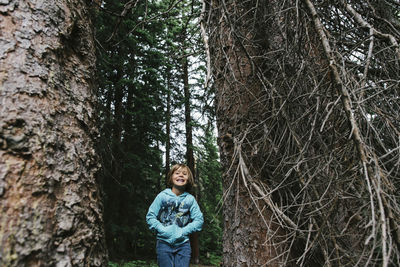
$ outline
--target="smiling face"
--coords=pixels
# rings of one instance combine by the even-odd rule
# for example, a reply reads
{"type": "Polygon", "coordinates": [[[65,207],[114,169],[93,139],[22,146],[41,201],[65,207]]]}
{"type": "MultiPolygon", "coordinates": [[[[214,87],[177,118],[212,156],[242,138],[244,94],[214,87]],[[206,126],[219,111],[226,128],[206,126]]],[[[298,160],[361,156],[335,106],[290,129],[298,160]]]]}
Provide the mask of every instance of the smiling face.
{"type": "Polygon", "coordinates": [[[184,164],[177,164],[173,166],[172,166],[168,174],[168,186],[172,188],[175,188],[182,192],[190,190],[194,185],[194,183],[193,176],[189,168],[184,164]]]}
{"type": "Polygon", "coordinates": [[[173,186],[180,187],[185,187],[188,181],[189,177],[187,168],[182,167],[180,168],[179,168],[175,171],[174,172],[171,177],[173,186]]]}

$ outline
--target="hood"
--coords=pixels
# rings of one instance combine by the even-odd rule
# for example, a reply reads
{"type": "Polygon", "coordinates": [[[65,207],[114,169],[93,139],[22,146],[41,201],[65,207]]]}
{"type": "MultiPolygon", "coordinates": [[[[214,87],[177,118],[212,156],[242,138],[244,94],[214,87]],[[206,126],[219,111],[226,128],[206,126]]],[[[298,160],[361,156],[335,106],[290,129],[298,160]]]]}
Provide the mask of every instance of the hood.
{"type": "Polygon", "coordinates": [[[186,197],[188,194],[189,193],[185,192],[178,196],[174,193],[172,192],[171,188],[168,188],[164,190],[161,192],[171,197],[175,197],[182,198],[186,197]]]}

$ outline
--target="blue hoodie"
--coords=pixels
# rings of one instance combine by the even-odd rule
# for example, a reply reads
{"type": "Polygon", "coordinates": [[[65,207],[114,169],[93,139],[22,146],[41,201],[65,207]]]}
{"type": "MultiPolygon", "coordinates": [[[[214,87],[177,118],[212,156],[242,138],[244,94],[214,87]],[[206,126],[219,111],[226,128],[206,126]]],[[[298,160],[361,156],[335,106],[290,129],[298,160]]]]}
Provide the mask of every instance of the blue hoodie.
{"type": "Polygon", "coordinates": [[[203,215],[193,195],[186,192],[178,196],[173,193],[171,189],[168,188],[159,193],[149,208],[146,218],[147,223],[150,229],[151,230],[157,233],[157,239],[161,240],[176,246],[184,243],[189,240],[188,235],[194,232],[200,231],[202,229],[203,221],[203,215]]]}

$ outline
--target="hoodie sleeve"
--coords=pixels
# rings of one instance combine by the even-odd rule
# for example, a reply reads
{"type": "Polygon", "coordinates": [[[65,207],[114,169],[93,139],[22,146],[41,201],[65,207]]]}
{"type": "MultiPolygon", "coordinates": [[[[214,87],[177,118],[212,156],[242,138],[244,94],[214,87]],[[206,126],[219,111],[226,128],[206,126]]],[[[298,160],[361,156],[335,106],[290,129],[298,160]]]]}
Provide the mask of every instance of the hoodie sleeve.
{"type": "Polygon", "coordinates": [[[185,235],[188,235],[194,232],[196,232],[201,231],[203,223],[204,222],[203,215],[197,202],[193,196],[193,203],[190,208],[190,216],[192,221],[183,228],[183,231],[185,235]]]}
{"type": "Polygon", "coordinates": [[[163,232],[164,227],[157,217],[159,212],[161,208],[162,199],[161,194],[158,194],[149,208],[146,217],[146,221],[149,227],[149,229],[155,232],[159,233],[163,232]]]}

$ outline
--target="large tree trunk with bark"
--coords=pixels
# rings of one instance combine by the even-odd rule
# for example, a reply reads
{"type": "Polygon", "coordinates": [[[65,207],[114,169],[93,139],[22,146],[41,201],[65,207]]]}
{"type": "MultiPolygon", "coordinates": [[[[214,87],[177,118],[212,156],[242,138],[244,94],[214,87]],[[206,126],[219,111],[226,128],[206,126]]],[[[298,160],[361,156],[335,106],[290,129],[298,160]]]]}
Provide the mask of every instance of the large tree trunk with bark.
{"type": "Polygon", "coordinates": [[[214,86],[217,94],[217,118],[223,175],[224,199],[224,266],[388,266],[400,262],[399,208],[396,193],[399,189],[400,164],[399,141],[400,126],[399,83],[400,62],[398,4],[393,1],[284,1],[267,0],[253,1],[214,0],[207,2],[208,29],[214,86]]]}
{"type": "Polygon", "coordinates": [[[94,44],[88,6],[85,1],[76,0],[70,1],[27,1],[8,0],[0,2],[0,48],[0,205],[1,209],[0,222],[0,266],[107,266],[107,255],[104,240],[102,210],[98,185],[96,181],[96,173],[99,167],[97,155],[94,149],[94,140],[96,136],[94,102],[95,81],[93,76],[95,68],[94,44]]]}
{"type": "MultiPolygon", "coordinates": [[[[280,266],[280,255],[285,244],[278,245],[279,236],[282,236],[282,230],[278,223],[271,215],[272,211],[261,198],[252,199],[250,184],[246,181],[249,170],[243,156],[245,154],[256,156],[258,148],[253,148],[247,143],[241,143],[243,137],[250,141],[259,137],[250,131],[249,122],[258,122],[265,108],[260,100],[265,92],[257,76],[254,63],[249,57],[260,52],[260,48],[249,46],[257,37],[249,30],[252,26],[254,17],[261,14],[245,13],[246,8],[251,9],[251,4],[232,1],[228,3],[212,1],[213,18],[212,30],[215,34],[211,36],[211,57],[213,61],[217,99],[217,119],[221,157],[221,162],[224,169],[223,178],[223,185],[225,198],[223,247],[224,259],[223,266],[262,266],[267,263],[271,266],[280,266]],[[245,15],[238,19],[238,11],[245,15]]],[[[279,38],[275,46],[279,47],[282,43],[273,21],[266,29],[270,35],[268,41],[279,38]]],[[[253,168],[252,181],[262,180],[260,169],[253,168]]],[[[270,8],[274,7],[272,3],[270,8]]]]}

